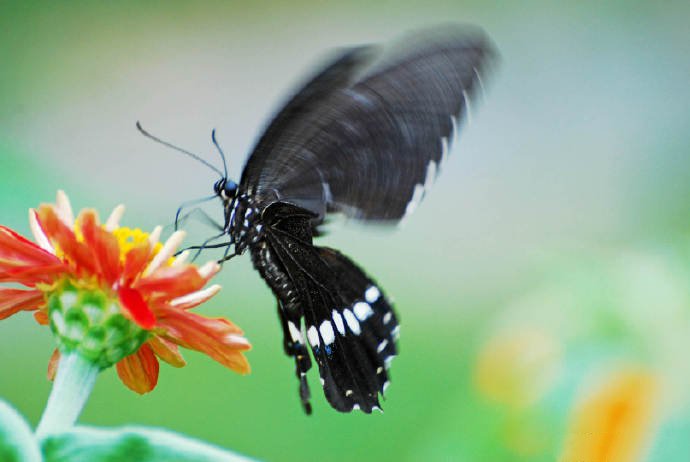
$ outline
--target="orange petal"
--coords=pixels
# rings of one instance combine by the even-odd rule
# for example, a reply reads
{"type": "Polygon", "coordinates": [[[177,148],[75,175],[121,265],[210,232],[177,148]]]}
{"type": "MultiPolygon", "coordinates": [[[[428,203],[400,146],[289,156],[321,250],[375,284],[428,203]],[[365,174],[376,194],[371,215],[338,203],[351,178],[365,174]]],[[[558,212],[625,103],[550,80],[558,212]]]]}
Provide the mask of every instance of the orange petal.
{"type": "Polygon", "coordinates": [[[112,285],[119,277],[121,271],[120,264],[120,251],[117,239],[113,234],[106,231],[99,225],[95,212],[92,210],[86,210],[81,213],[76,223],[81,223],[81,229],[86,243],[92,250],[96,258],[96,263],[100,273],[108,284],[112,285]]]}
{"type": "Polygon", "coordinates": [[[37,323],[41,325],[48,325],[49,323],[49,319],[47,313],[43,310],[38,310],[40,311],[35,311],[33,315],[37,323]]]}
{"type": "MultiPolygon", "coordinates": [[[[59,275],[66,272],[67,269],[62,262],[57,262],[59,263],[43,266],[24,266],[0,269],[0,282],[15,282],[30,287],[34,287],[38,282],[51,283],[59,275]]],[[[0,268],[3,266],[0,263],[0,268]]]]}
{"type": "Polygon", "coordinates": [[[45,302],[43,294],[39,291],[35,290],[25,290],[4,288],[0,288],[0,320],[4,319],[22,310],[29,311],[35,310],[45,302]]]}
{"type": "Polygon", "coordinates": [[[116,366],[117,372],[120,378],[125,385],[132,390],[140,394],[148,393],[154,389],[158,381],[159,365],[151,347],[145,342],[138,351],[118,362],[116,366]]]}
{"type": "Polygon", "coordinates": [[[157,357],[174,367],[182,367],[186,365],[186,362],[179,351],[178,346],[171,342],[159,337],[152,337],[148,342],[157,357]]]}
{"type": "Polygon", "coordinates": [[[96,267],[95,256],[89,247],[83,243],[77,241],[76,237],[73,231],[66,226],[63,221],[59,219],[52,206],[42,204],[38,211],[38,216],[41,226],[52,243],[57,245],[64,255],[64,259],[73,263],[77,268],[85,271],[91,274],[96,274],[96,267]]]}
{"type": "Polygon", "coordinates": [[[60,358],[60,354],[58,349],[55,349],[53,352],[49,361],[47,373],[47,377],[50,381],[54,380],[57,370],[60,358]]]}
{"type": "Polygon", "coordinates": [[[125,261],[121,277],[123,284],[130,285],[144,270],[148,263],[151,252],[151,245],[147,242],[139,246],[133,248],[126,253],[125,257],[125,261]]]}
{"type": "Polygon", "coordinates": [[[145,293],[160,293],[162,298],[169,299],[175,298],[199,290],[204,286],[206,282],[201,276],[193,265],[187,265],[180,267],[162,267],[137,282],[136,288],[145,293]]]}
{"type": "Polygon", "coordinates": [[[119,298],[122,305],[133,320],[140,326],[145,329],[152,329],[156,323],[156,318],[139,291],[128,287],[121,287],[118,291],[119,298]]]}
{"type": "Polygon", "coordinates": [[[242,331],[233,324],[222,318],[208,318],[186,311],[174,309],[163,309],[158,314],[158,325],[166,331],[163,335],[166,339],[186,348],[202,352],[223,365],[240,373],[248,373],[250,369],[247,361],[242,352],[250,349],[251,345],[242,335],[242,331]]]}

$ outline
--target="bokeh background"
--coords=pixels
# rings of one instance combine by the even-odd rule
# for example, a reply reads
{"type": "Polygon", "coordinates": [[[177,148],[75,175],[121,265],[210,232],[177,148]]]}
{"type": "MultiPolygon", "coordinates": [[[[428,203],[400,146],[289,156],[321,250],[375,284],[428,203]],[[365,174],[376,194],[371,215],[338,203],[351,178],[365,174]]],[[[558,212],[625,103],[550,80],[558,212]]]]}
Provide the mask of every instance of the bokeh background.
{"type": "MultiPolygon", "coordinates": [[[[204,311],[228,316],[243,327],[253,343],[251,375],[241,378],[198,354],[186,353],[189,365],[180,371],[163,365],[157,390],[143,398],[122,387],[113,371],[103,373],[80,421],[105,426],[139,423],[170,428],[265,460],[612,461],[690,461],[690,206],[690,90],[689,2],[499,2],[431,1],[328,2],[0,2],[0,222],[28,235],[27,208],[52,199],[58,187],[67,190],[76,208],[95,206],[105,214],[120,201],[128,205],[124,224],[147,228],[171,222],[178,203],[210,193],[215,175],[204,166],[144,139],[133,127],[137,119],[156,134],[216,162],[209,131],[215,126],[235,179],[267,118],[328,50],[337,46],[389,40],[408,30],[447,21],[479,24],[491,35],[502,56],[483,101],[475,101],[472,122],[465,125],[451,157],[431,194],[402,230],[370,229],[351,223],[338,227],[321,242],[341,249],[366,268],[395,299],[402,323],[400,350],[382,415],[342,415],[330,410],[313,379],[315,415],[305,418],[298,401],[292,361],[283,356],[274,300],[245,255],[229,263],[218,278],[225,290],[204,311]]],[[[14,404],[33,424],[37,422],[50,388],[44,374],[53,343],[47,329],[39,329],[28,314],[0,322],[0,397],[14,404]]],[[[202,240],[212,230],[194,223],[188,243],[202,240]]],[[[211,202],[208,211],[220,218],[220,205],[211,202]]]]}

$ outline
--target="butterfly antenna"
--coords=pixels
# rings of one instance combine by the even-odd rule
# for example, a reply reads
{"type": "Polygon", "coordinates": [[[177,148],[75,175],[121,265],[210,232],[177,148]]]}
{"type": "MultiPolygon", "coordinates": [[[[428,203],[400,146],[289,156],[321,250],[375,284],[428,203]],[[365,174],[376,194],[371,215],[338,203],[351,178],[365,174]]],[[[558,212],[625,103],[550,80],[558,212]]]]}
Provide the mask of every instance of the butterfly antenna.
{"type": "Polygon", "coordinates": [[[227,174],[225,175],[217,168],[197,155],[172,144],[161,139],[155,136],[144,130],[139,121],[137,121],[136,124],[137,129],[145,136],[150,139],[158,143],[175,150],[192,158],[200,162],[208,167],[218,173],[221,177],[226,178],[227,174]]]}
{"type": "Polygon", "coordinates": [[[223,163],[225,173],[224,178],[228,178],[227,165],[226,158],[223,151],[219,145],[216,138],[216,131],[215,127],[212,131],[212,141],[220,155],[223,163]]]}

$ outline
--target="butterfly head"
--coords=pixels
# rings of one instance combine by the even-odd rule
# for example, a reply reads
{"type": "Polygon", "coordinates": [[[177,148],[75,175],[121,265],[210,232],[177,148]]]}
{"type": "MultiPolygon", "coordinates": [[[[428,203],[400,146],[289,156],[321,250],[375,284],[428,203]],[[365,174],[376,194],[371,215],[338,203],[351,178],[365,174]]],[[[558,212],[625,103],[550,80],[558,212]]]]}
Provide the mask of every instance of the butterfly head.
{"type": "Polygon", "coordinates": [[[233,181],[227,178],[223,177],[214,183],[214,191],[217,196],[224,202],[230,201],[235,198],[238,189],[238,185],[233,181]]]}

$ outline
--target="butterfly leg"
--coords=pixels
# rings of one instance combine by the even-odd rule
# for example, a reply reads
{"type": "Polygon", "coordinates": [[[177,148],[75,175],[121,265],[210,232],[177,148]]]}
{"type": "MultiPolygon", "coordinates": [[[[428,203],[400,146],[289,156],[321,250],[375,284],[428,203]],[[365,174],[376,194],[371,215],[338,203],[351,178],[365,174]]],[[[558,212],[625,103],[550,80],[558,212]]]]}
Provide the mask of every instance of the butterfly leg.
{"type": "Polygon", "coordinates": [[[196,217],[199,221],[204,223],[219,231],[223,231],[223,226],[216,220],[209,215],[209,214],[199,207],[194,207],[194,208],[185,213],[180,215],[182,208],[179,208],[177,212],[174,224],[174,229],[177,230],[192,217],[196,217]]]}
{"type": "Polygon", "coordinates": [[[311,360],[304,342],[304,337],[299,327],[299,316],[296,320],[291,320],[287,311],[280,300],[277,303],[278,314],[282,325],[284,337],[283,345],[286,355],[294,357],[296,368],[296,375],[299,381],[299,394],[304,409],[307,414],[311,414],[312,410],[310,402],[310,390],[307,382],[306,375],[311,366],[311,360]]]}
{"type": "MultiPolygon", "coordinates": [[[[199,209],[198,207],[187,213],[181,216],[182,211],[190,206],[195,205],[212,200],[218,196],[212,195],[201,198],[196,199],[182,203],[178,208],[176,212],[174,224],[175,230],[177,230],[179,226],[180,221],[184,221],[195,210],[199,209]]],[[[212,218],[208,217],[214,227],[219,227],[219,230],[223,228],[216,222],[212,218]]]]}

